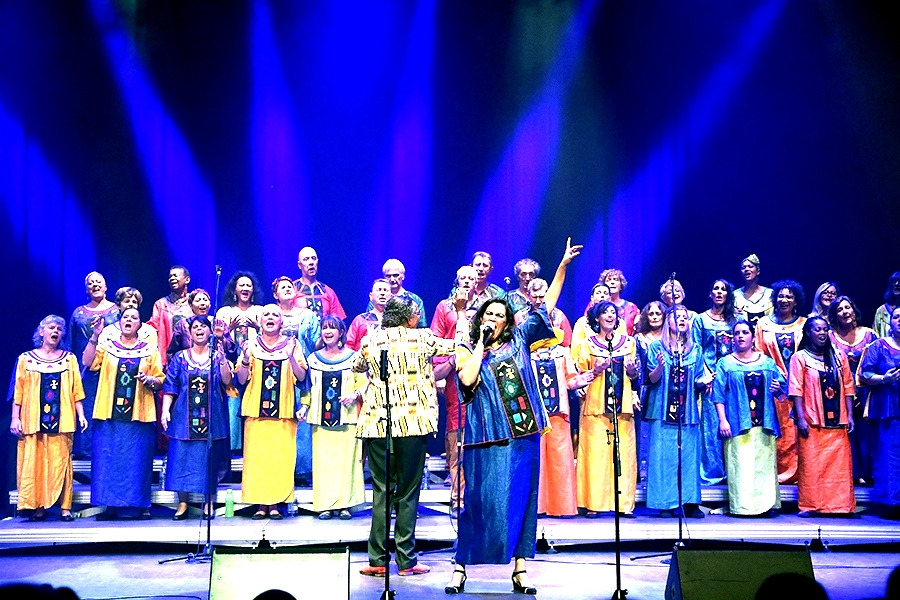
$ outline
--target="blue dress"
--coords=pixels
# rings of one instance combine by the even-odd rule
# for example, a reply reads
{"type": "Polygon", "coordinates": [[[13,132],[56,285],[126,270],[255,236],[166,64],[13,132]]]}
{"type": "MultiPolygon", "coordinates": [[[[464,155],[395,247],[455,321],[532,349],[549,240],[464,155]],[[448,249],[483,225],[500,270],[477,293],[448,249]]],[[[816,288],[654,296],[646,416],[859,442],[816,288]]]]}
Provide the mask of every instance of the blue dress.
{"type": "MultiPolygon", "coordinates": [[[[472,392],[471,402],[467,404],[462,459],[466,476],[465,507],[459,517],[459,534],[456,560],[458,564],[507,564],[513,558],[531,558],[535,555],[540,449],[540,435],[549,425],[549,419],[540,396],[531,365],[529,347],[534,342],[554,337],[546,310],[542,308],[533,313],[514,330],[513,339],[496,350],[487,352],[481,363],[479,379],[472,392]]],[[[468,352],[472,361],[471,348],[461,348],[460,353],[468,352]]]]}
{"type": "MultiPolygon", "coordinates": [[[[86,346],[93,333],[91,325],[91,321],[97,316],[102,316],[105,327],[119,321],[120,312],[117,306],[113,306],[104,311],[93,310],[86,306],[80,306],[73,311],[68,325],[68,346],[70,351],[80,360],[86,346]]],[[[83,366],[81,373],[85,396],[82,402],[85,415],[92,415],[99,377],[99,371],[91,371],[83,366]]],[[[90,458],[92,453],[92,422],[88,419],[89,424],[88,429],[83,432],[76,428],[73,444],[73,458],[90,458]]]]}
{"type": "MultiPolygon", "coordinates": [[[[720,484],[726,476],[722,450],[722,442],[718,436],[718,417],[709,389],[699,395],[701,401],[700,416],[701,448],[701,484],[706,485],[720,484]]],[[[692,332],[694,343],[700,346],[705,367],[711,373],[715,373],[717,361],[732,352],[732,341],[731,324],[725,321],[712,319],[707,311],[694,318],[692,325],[692,332]]]]}
{"type": "Polygon", "coordinates": [[[176,353],[168,364],[163,394],[176,396],[170,408],[171,418],[167,432],[169,439],[165,488],[172,491],[204,493],[209,472],[209,489],[212,493],[229,468],[230,458],[229,427],[225,390],[217,369],[214,370],[212,383],[210,380],[210,361],[203,364],[195,362],[189,349],[176,353]],[[207,437],[210,431],[213,441],[207,463],[207,437]]]}
{"type": "Polygon", "coordinates": [[[683,408],[682,435],[682,491],[683,503],[700,503],[700,448],[699,413],[697,405],[695,381],[703,375],[703,362],[699,346],[695,344],[681,359],[682,375],[678,374],[678,358],[667,350],[661,341],[653,341],[647,351],[647,371],[653,371],[658,365],[658,354],[662,354],[664,369],[660,380],[655,383],[647,382],[647,395],[644,416],[649,428],[648,478],[646,504],[648,508],[670,510],[678,507],[678,479],[676,475],[678,466],[678,403],[679,397],[683,408]]]}
{"type": "MultiPolygon", "coordinates": [[[[874,423],[877,428],[873,452],[874,484],[875,499],[878,503],[892,507],[900,507],[900,381],[886,384],[869,386],[868,411],[868,419],[874,423]]],[[[860,362],[859,373],[869,376],[882,375],[892,368],[900,366],[900,351],[891,346],[887,338],[880,338],[867,347],[860,362]]]]}

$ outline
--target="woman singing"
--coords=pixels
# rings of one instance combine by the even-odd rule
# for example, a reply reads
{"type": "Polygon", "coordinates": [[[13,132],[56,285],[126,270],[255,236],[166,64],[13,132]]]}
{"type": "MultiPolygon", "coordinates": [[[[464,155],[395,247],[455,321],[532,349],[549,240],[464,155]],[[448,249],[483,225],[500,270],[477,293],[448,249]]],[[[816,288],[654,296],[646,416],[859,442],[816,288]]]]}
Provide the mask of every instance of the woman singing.
{"type": "Polygon", "coordinates": [[[677,304],[667,310],[660,340],[652,343],[647,352],[648,390],[644,415],[648,422],[649,438],[647,494],[647,507],[660,510],[661,517],[673,517],[673,509],[683,510],[685,518],[702,518],[706,515],[700,510],[700,442],[698,405],[695,399],[700,387],[707,385],[712,378],[704,375],[704,365],[699,347],[693,342],[689,333],[690,327],[688,310],[677,304]],[[681,499],[683,506],[679,507],[679,483],[678,476],[679,454],[679,434],[681,438],[681,499]]]}
{"type": "MultiPolygon", "coordinates": [[[[734,289],[731,283],[723,279],[714,281],[709,294],[710,308],[696,317],[692,324],[692,332],[694,343],[698,345],[702,354],[705,367],[708,372],[715,373],[717,362],[731,352],[732,334],[732,327],[735,321],[734,296],[734,289]]],[[[717,485],[726,477],[722,453],[722,443],[719,437],[719,422],[710,393],[712,388],[708,388],[700,397],[701,405],[700,411],[701,451],[701,481],[703,485],[717,485]]]]}
{"type": "Polygon", "coordinates": [[[868,417],[876,431],[875,445],[873,449],[875,501],[881,505],[884,518],[900,519],[900,383],[900,309],[899,305],[890,312],[890,336],[879,339],[866,349],[860,364],[859,373],[862,382],[871,390],[868,405],[868,417]]]}
{"type": "MultiPolygon", "coordinates": [[[[758,320],[755,331],[755,343],[757,350],[770,357],[780,369],[786,381],[790,379],[791,358],[797,350],[801,342],[806,317],[800,315],[799,307],[803,304],[804,296],[802,287],[795,281],[786,280],[776,282],[772,288],[775,299],[775,312],[758,320]]],[[[779,483],[795,483],[797,475],[797,435],[794,420],[791,416],[792,406],[783,393],[776,397],[776,409],[778,413],[781,436],[777,441],[777,454],[779,478],[779,483]]]]}
{"type": "Polygon", "coordinates": [[[830,307],[840,293],[840,289],[835,282],[825,282],[818,287],[814,295],[812,305],[812,311],[809,316],[820,316],[828,320],[829,311],[830,307]]]}
{"type": "Polygon", "coordinates": [[[59,316],[49,315],[40,322],[33,337],[35,349],[19,356],[16,367],[10,432],[17,437],[17,468],[18,510],[32,510],[29,521],[44,521],[47,516],[47,509],[59,503],[61,511],[61,520],[67,522],[75,520],[71,512],[73,487],[73,471],[72,462],[73,436],[77,425],[83,433],[88,426],[82,407],[83,392],[78,363],[73,354],[60,348],[60,343],[65,335],[65,321],[59,316]]]}
{"type": "Polygon", "coordinates": [[[805,323],[799,351],[792,356],[788,392],[794,405],[799,436],[798,480],[797,484],[799,517],[808,517],[814,512],[853,515],[856,506],[852,474],[852,461],[848,432],[853,430],[854,424],[852,410],[854,390],[853,378],[847,357],[830,343],[828,322],[822,317],[812,317],[805,323]]]}
{"type": "MultiPolygon", "coordinates": [[[[827,318],[831,327],[830,338],[835,347],[841,350],[849,360],[851,372],[858,377],[858,369],[862,355],[866,348],[878,338],[873,329],[859,325],[861,314],[854,302],[848,296],[838,296],[830,305],[827,318]]],[[[854,429],[850,434],[853,462],[854,480],[861,484],[868,484],[872,479],[872,450],[875,443],[875,433],[865,415],[866,407],[870,389],[864,383],[855,387],[853,414],[854,418],[854,429]]]]}
{"type": "Polygon", "coordinates": [[[582,246],[571,246],[570,241],[545,297],[544,306],[535,311],[520,326],[515,326],[512,311],[503,299],[489,300],[478,309],[471,328],[471,346],[457,349],[457,368],[459,380],[470,400],[467,406],[464,436],[463,467],[466,474],[466,505],[459,518],[459,532],[455,571],[444,591],[450,595],[463,591],[466,580],[466,564],[505,564],[515,558],[512,576],[513,592],[536,594],[525,569],[526,558],[533,557],[535,552],[539,471],[540,434],[548,427],[548,418],[530,365],[529,348],[532,343],[554,337],[548,315],[556,306],[568,263],[580,252],[582,246]]]}
{"type": "Polygon", "coordinates": [[[740,270],[744,286],[735,290],[735,312],[744,318],[754,327],[761,318],[772,314],[774,298],[772,289],[759,284],[760,262],[756,254],[752,254],[741,262],[740,270]]]}
{"type": "MultiPolygon", "coordinates": [[[[80,356],[92,335],[92,322],[97,317],[101,317],[107,326],[118,321],[120,316],[120,308],[106,298],[107,286],[103,274],[93,271],[85,277],[85,288],[89,302],[75,309],[70,317],[68,332],[68,347],[74,356],[80,356]]],[[[92,412],[97,388],[98,374],[85,369],[82,375],[82,382],[85,396],[82,402],[85,415],[92,412]]],[[[73,454],[75,458],[91,458],[91,435],[90,431],[80,432],[76,430],[74,439],[73,454]]]]}
{"type": "Polygon", "coordinates": [[[896,271],[889,277],[884,295],[885,303],[878,307],[875,314],[873,328],[879,337],[890,337],[890,315],[896,307],[900,306],[900,271],[896,271]]]}
{"type": "Polygon", "coordinates": [[[362,443],[355,435],[366,377],[351,370],[355,353],[346,346],[346,331],[343,321],[335,315],[329,313],[321,321],[321,340],[324,347],[307,357],[311,393],[302,397],[299,418],[312,424],[313,474],[313,510],[319,513],[317,518],[326,520],[336,516],[343,520],[352,519],[351,508],[365,502],[365,491],[362,466],[363,460],[362,443]]]}
{"type": "Polygon", "coordinates": [[[755,350],[753,346],[753,331],[748,321],[741,319],[732,326],[733,352],[717,361],[712,396],[718,416],[718,431],[724,441],[724,458],[727,474],[730,514],[745,516],[759,515],[774,516],[781,504],[776,465],[776,439],[780,433],[773,395],[782,391],[786,383],[783,376],[772,359],[755,350]]]}
{"type": "Polygon", "coordinates": [[[209,317],[197,315],[179,323],[186,322],[192,344],[191,348],[176,353],[168,363],[163,391],[164,397],[160,421],[169,438],[165,489],[177,491],[179,503],[173,520],[187,519],[188,492],[208,494],[211,503],[203,509],[203,518],[214,518],[213,501],[217,484],[229,468],[230,456],[228,444],[228,418],[225,400],[225,387],[232,381],[232,371],[221,346],[213,353],[210,348],[211,324],[209,317]],[[206,439],[212,434],[212,445],[206,439]]]}
{"type": "Polygon", "coordinates": [[[282,315],[278,306],[270,304],[262,307],[260,335],[254,341],[245,343],[236,372],[239,383],[247,384],[242,403],[242,414],[245,418],[244,433],[244,467],[242,481],[242,501],[259,505],[252,518],[257,521],[268,517],[278,521],[283,518],[277,504],[290,501],[294,494],[294,470],[296,451],[295,444],[299,403],[295,404],[295,385],[306,378],[307,367],[301,346],[295,338],[282,335],[282,315]]]}
{"type": "Polygon", "coordinates": [[[613,448],[609,441],[613,426],[612,411],[617,413],[621,474],[617,483],[620,495],[619,510],[623,515],[632,515],[634,508],[637,471],[633,405],[636,398],[636,381],[639,375],[634,338],[623,332],[616,304],[605,300],[588,310],[588,321],[593,333],[579,348],[574,358],[580,371],[593,374],[593,378],[581,407],[580,432],[578,444],[577,483],[578,506],[584,508],[588,517],[596,517],[600,512],[613,511],[615,507],[613,448]]]}
{"type": "Polygon", "coordinates": [[[101,345],[96,344],[103,327],[103,320],[97,317],[93,323],[93,333],[83,353],[82,364],[94,371],[99,371],[98,389],[93,415],[93,443],[91,500],[94,505],[103,505],[108,508],[96,517],[99,521],[118,519],[118,507],[139,507],[138,519],[150,519],[150,496],[153,454],[156,442],[156,410],[153,392],[162,387],[163,377],[162,364],[157,347],[139,339],[140,317],[137,308],[129,308],[123,311],[119,322],[120,336],[101,345]]]}

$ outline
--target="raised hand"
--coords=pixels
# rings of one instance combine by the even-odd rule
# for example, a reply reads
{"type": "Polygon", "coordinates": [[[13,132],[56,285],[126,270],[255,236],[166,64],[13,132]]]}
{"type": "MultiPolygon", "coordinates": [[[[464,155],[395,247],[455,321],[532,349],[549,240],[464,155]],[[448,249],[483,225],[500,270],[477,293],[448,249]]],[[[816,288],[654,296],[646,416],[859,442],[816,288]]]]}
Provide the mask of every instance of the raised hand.
{"type": "Polygon", "coordinates": [[[566,249],[562,259],[562,264],[568,264],[574,257],[578,256],[583,248],[583,245],[579,245],[571,246],[571,237],[567,237],[566,249]]]}

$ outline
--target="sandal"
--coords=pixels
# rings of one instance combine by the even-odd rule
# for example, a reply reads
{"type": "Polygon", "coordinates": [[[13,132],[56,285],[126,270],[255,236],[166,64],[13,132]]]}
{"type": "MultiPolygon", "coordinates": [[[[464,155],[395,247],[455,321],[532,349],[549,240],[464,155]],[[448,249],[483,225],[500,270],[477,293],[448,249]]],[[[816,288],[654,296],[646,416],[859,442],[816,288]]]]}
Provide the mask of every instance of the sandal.
{"type": "Polygon", "coordinates": [[[444,587],[445,594],[458,594],[464,591],[467,578],[465,567],[460,565],[456,565],[453,576],[451,579],[451,583],[444,587]],[[457,573],[461,573],[460,583],[456,585],[452,585],[453,578],[457,573]]]}
{"type": "Polygon", "coordinates": [[[329,510],[325,510],[327,511],[323,511],[318,514],[318,519],[321,520],[330,520],[332,517],[332,512],[329,510]]]}
{"type": "Polygon", "coordinates": [[[348,520],[352,519],[352,515],[350,511],[346,509],[342,509],[338,514],[339,519],[342,520],[348,520]]]}
{"type": "Polygon", "coordinates": [[[537,595],[537,589],[532,586],[525,586],[520,583],[518,577],[521,574],[525,574],[528,572],[524,570],[520,570],[518,571],[514,571],[511,578],[513,586],[513,592],[516,593],[530,595],[537,595]]]}

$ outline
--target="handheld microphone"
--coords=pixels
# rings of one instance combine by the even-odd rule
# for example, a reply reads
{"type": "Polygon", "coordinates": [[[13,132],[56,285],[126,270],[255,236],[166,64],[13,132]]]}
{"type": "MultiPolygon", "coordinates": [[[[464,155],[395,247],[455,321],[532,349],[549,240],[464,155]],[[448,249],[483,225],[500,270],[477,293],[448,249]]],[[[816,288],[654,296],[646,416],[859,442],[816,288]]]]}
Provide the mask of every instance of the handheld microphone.
{"type": "Polygon", "coordinates": [[[493,328],[488,326],[487,328],[482,331],[482,343],[486,346],[488,342],[494,331],[493,328]]]}

